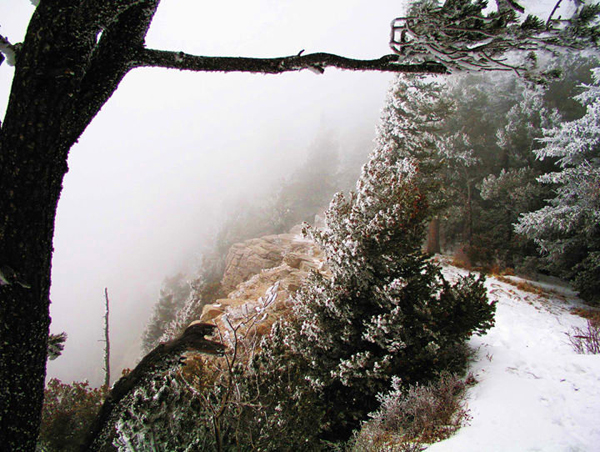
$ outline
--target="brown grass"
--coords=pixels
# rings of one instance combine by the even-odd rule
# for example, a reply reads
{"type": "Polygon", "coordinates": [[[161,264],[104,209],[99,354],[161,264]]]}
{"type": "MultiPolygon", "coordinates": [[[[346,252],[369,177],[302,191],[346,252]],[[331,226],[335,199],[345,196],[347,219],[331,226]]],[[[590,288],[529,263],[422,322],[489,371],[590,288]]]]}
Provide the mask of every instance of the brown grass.
{"type": "Polygon", "coordinates": [[[511,276],[515,275],[514,269],[510,267],[505,267],[497,262],[484,263],[479,265],[473,265],[473,259],[464,248],[459,248],[453,255],[450,264],[456,267],[471,271],[476,271],[487,275],[498,276],[502,276],[504,275],[511,276]]]}
{"type": "Polygon", "coordinates": [[[589,320],[593,323],[600,325],[600,310],[597,310],[585,308],[573,308],[570,312],[575,315],[589,320]]]}
{"type": "Polygon", "coordinates": [[[502,282],[513,286],[522,291],[530,293],[537,295],[541,297],[548,297],[548,292],[541,288],[537,286],[526,281],[516,281],[510,278],[503,276],[496,276],[497,280],[502,282]]]}

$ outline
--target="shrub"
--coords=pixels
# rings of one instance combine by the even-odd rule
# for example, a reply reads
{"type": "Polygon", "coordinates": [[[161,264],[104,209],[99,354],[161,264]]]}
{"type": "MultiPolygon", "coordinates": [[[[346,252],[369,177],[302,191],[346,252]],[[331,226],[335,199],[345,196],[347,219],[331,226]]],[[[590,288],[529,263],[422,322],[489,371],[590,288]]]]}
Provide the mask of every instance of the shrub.
{"type": "Polygon", "coordinates": [[[415,384],[407,388],[402,386],[400,379],[395,378],[392,383],[392,391],[378,396],[381,406],[376,412],[370,414],[371,420],[363,424],[362,428],[355,435],[350,444],[350,449],[355,452],[389,450],[404,452],[422,450],[421,445],[441,440],[450,436],[470,419],[468,412],[463,401],[466,384],[454,374],[443,372],[438,380],[425,385],[415,384]]]}
{"type": "Polygon", "coordinates": [[[38,449],[49,452],[62,452],[79,451],[82,443],[106,394],[105,388],[91,388],[88,382],[74,382],[70,384],[66,384],[54,378],[49,381],[45,390],[41,429],[38,442],[38,449]]]}
{"type": "Polygon", "coordinates": [[[587,323],[586,328],[575,327],[567,334],[573,348],[577,353],[584,354],[600,354],[600,322],[596,320],[588,320],[587,323]]]}
{"type": "Polygon", "coordinates": [[[575,275],[573,279],[573,285],[575,289],[579,291],[579,295],[588,302],[598,305],[600,305],[600,251],[590,252],[590,253],[582,262],[575,266],[575,275]]]}

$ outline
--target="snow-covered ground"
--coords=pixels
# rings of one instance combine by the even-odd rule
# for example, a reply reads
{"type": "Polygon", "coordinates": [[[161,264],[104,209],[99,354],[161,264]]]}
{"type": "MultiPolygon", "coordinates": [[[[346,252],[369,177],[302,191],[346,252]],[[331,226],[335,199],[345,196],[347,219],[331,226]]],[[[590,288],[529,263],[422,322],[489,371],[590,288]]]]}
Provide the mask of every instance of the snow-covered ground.
{"type": "MultiPolygon", "coordinates": [[[[564,287],[544,285],[553,292],[544,297],[519,290],[514,286],[490,277],[486,282],[490,298],[497,301],[496,326],[483,337],[474,337],[470,344],[478,350],[470,369],[478,382],[468,390],[467,402],[472,420],[451,438],[428,447],[426,452],[515,452],[522,451],[583,452],[600,451],[600,355],[581,355],[574,352],[566,334],[573,326],[584,327],[587,320],[569,313],[572,306],[581,306],[574,294],[564,287]]],[[[448,266],[444,273],[451,277],[463,271],[448,266]]]]}

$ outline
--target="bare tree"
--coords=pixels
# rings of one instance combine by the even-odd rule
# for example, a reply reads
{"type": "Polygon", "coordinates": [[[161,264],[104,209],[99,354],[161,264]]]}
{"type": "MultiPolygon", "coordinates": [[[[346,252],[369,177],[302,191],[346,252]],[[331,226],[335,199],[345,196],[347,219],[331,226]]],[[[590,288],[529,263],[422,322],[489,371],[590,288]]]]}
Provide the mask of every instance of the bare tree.
{"type": "Polygon", "coordinates": [[[107,389],[110,388],[110,344],[109,321],[109,303],[108,290],[109,289],[105,288],[105,322],[104,327],[105,337],[104,341],[105,343],[104,366],[105,374],[105,378],[104,385],[107,389]]]}
{"type": "MultiPolygon", "coordinates": [[[[275,74],[306,69],[321,73],[328,67],[350,70],[416,73],[447,73],[450,63],[435,56],[420,60],[399,53],[372,60],[357,60],[325,53],[267,58],[208,57],[145,48],[145,37],[160,0],[38,0],[23,43],[12,45],[6,37],[0,36],[0,51],[8,62],[15,62],[15,71],[7,110],[0,132],[0,268],[3,276],[0,280],[0,445],[10,451],[33,451],[40,423],[48,339],[50,274],[55,216],[70,149],[113,93],[128,72],[138,67],[160,67],[194,71],[227,72],[233,71],[275,74]]],[[[451,5],[471,3],[467,0],[453,0],[451,5]]]]}

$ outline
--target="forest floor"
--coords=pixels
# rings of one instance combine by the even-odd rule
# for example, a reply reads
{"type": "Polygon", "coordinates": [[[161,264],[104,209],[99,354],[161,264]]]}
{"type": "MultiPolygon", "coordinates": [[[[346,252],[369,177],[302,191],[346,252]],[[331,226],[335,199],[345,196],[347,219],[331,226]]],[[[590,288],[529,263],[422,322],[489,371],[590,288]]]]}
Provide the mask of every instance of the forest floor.
{"type": "MultiPolygon", "coordinates": [[[[483,336],[472,338],[470,342],[475,352],[470,371],[478,382],[468,389],[466,403],[471,417],[470,422],[450,438],[427,447],[427,452],[496,452],[542,451],[547,452],[600,452],[600,355],[579,354],[574,351],[569,336],[575,326],[587,330],[587,320],[573,314],[573,310],[585,306],[569,288],[556,282],[544,283],[512,277],[488,277],[486,284],[490,299],[497,301],[496,326],[483,336]]],[[[443,272],[451,279],[468,272],[446,265],[443,272]]]]}

